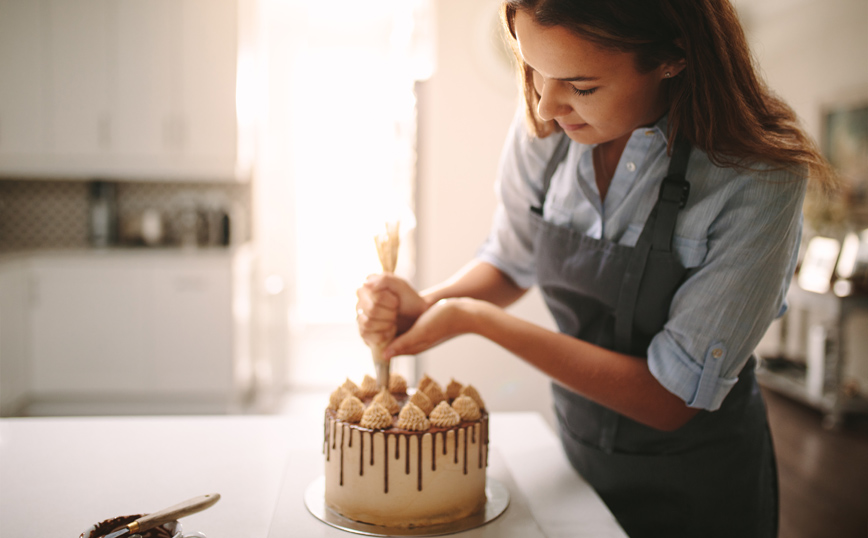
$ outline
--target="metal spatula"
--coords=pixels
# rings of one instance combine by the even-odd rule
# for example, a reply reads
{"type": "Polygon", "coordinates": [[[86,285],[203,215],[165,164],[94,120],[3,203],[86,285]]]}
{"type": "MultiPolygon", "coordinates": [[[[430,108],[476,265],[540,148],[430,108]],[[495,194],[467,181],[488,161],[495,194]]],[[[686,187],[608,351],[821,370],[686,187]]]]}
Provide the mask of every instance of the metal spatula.
{"type": "Polygon", "coordinates": [[[165,509],[146,515],[107,535],[105,538],[116,538],[130,534],[143,532],[157,526],[201,511],[213,505],[220,499],[220,495],[215,493],[195,497],[182,502],[165,509]]]}

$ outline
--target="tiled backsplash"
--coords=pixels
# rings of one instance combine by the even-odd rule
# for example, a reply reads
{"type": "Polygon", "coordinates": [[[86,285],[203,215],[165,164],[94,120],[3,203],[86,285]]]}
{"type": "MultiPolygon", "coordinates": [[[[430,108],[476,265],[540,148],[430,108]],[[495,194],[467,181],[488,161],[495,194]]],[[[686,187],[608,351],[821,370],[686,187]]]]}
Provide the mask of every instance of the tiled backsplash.
{"type": "MultiPolygon", "coordinates": [[[[83,181],[55,180],[0,180],[0,252],[46,248],[87,248],[91,246],[89,230],[90,214],[90,183],[83,181]]],[[[181,212],[192,207],[201,209],[222,208],[232,217],[232,243],[249,240],[251,205],[250,184],[218,183],[122,182],[116,182],[117,215],[121,222],[148,209],[155,209],[163,216],[167,244],[177,243],[177,237],[173,236],[174,224],[181,212]]]]}

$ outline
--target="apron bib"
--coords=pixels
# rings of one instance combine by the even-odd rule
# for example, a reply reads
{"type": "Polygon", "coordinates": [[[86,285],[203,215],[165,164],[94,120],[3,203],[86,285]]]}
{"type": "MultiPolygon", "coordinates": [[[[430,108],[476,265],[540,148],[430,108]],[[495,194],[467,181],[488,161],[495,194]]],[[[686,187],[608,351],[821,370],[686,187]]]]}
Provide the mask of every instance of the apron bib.
{"type": "MultiPolygon", "coordinates": [[[[642,425],[553,382],[553,395],[561,440],[570,462],[595,489],[630,537],[772,538],[777,535],[777,482],[776,469],[764,404],[754,374],[755,361],[752,357],[719,410],[712,412],[703,410],[676,432],[664,432],[642,425]]],[[[531,218],[536,228],[535,251],[539,288],[561,332],[621,353],[646,358],[649,343],[667,322],[672,296],[688,274],[672,248],[676,218],[689,196],[689,183],[684,179],[691,146],[681,141],[676,142],[666,178],[662,181],[658,198],[634,247],[594,238],[543,220],[542,209],[552,176],[569,149],[569,138],[563,136],[544,172],[543,191],[539,207],[531,208],[531,218]]]]}

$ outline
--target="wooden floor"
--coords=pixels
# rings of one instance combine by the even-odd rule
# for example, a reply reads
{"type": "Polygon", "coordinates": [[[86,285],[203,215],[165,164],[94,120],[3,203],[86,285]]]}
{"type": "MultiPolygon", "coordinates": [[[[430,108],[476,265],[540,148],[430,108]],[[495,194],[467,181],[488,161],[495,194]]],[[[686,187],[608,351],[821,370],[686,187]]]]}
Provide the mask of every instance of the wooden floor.
{"type": "Polygon", "coordinates": [[[822,416],[818,411],[763,388],[766,400],[778,464],[780,492],[780,538],[868,538],[868,417],[851,417],[840,431],[830,431],[822,428],[822,416]]]}

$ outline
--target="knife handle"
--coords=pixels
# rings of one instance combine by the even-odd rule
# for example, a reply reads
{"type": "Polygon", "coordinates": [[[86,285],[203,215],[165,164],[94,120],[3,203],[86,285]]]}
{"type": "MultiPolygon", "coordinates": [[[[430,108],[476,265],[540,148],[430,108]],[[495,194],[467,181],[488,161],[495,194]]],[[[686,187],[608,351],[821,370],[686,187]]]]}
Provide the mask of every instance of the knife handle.
{"type": "Polygon", "coordinates": [[[220,494],[215,493],[195,497],[182,502],[165,509],[146,515],[129,524],[128,527],[131,533],[142,532],[167,522],[175,520],[185,516],[193,514],[208,508],[217,502],[220,498],[220,494]]]}

